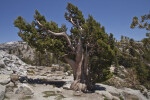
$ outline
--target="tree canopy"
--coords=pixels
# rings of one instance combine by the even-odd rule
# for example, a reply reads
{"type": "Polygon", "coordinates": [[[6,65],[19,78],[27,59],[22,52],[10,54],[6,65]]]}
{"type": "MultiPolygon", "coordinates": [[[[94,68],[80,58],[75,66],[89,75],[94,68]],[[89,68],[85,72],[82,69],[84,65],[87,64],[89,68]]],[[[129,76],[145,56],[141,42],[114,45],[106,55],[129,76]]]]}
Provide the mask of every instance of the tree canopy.
{"type": "Polygon", "coordinates": [[[72,25],[71,30],[70,28],[70,33],[67,33],[67,29],[65,24],[60,27],[57,26],[59,25],[52,21],[48,22],[45,18],[46,17],[42,15],[36,10],[34,15],[34,19],[32,23],[28,23],[20,16],[14,21],[14,25],[19,28],[19,30],[18,35],[31,46],[42,52],[46,50],[53,53],[57,55],[70,65],[73,70],[74,79],[75,81],[71,86],[72,89],[77,90],[83,90],[85,91],[86,89],[91,87],[95,82],[99,81],[103,81],[109,78],[110,78],[111,75],[109,71],[109,68],[113,60],[117,50],[116,49],[114,45],[115,45],[113,34],[108,35],[105,31],[105,28],[90,15],[89,15],[87,19],[85,19],[81,11],[75,6],[70,3],[69,2],[66,8],[65,16],[66,20],[70,22],[72,25]]]}

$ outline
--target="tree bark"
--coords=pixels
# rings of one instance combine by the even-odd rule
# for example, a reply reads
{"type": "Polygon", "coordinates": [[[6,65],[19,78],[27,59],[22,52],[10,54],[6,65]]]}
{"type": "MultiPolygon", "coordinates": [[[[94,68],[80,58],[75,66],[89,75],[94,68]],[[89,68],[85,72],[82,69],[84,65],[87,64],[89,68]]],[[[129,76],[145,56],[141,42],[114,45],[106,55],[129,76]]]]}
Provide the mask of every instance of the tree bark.
{"type": "Polygon", "coordinates": [[[88,57],[86,57],[84,57],[82,45],[81,39],[79,39],[78,42],[76,54],[75,64],[74,73],[75,74],[74,77],[75,75],[74,81],[71,85],[71,87],[70,88],[76,91],[87,91],[87,81],[85,71],[86,73],[87,68],[86,63],[87,63],[85,60],[85,58],[86,58],[87,61],[87,58],[88,57]]]}
{"type": "Polygon", "coordinates": [[[75,73],[73,73],[75,78],[74,77],[74,82],[72,83],[70,88],[73,90],[77,91],[81,91],[86,92],[87,90],[87,85],[88,81],[87,76],[85,72],[88,70],[86,68],[88,67],[85,67],[83,61],[84,63],[85,58],[84,60],[84,57],[82,53],[80,60],[79,58],[78,61],[76,61],[75,67],[73,72],[75,73]]]}
{"type": "Polygon", "coordinates": [[[84,58],[83,54],[81,55],[78,54],[76,58],[78,60],[74,61],[73,60],[66,57],[64,57],[64,58],[69,65],[71,66],[72,70],[73,70],[74,82],[72,83],[70,88],[73,90],[78,91],[85,91],[83,92],[87,91],[87,80],[85,72],[85,70],[86,70],[88,69],[84,69],[88,67],[84,67],[84,63],[82,62],[84,62],[84,58]]]}

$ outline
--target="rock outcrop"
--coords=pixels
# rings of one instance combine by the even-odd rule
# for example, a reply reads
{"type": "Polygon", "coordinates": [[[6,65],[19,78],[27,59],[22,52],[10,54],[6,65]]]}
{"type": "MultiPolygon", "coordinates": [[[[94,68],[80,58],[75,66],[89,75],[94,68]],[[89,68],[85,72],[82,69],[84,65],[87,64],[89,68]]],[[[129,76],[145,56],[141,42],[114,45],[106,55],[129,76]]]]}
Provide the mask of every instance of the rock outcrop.
{"type": "Polygon", "coordinates": [[[22,61],[16,56],[9,54],[1,50],[0,51],[0,74],[7,74],[8,75],[12,74],[16,74],[20,76],[24,76],[23,77],[27,76],[27,68],[26,70],[27,65],[28,64],[26,64],[22,61]]]}
{"type": "Polygon", "coordinates": [[[21,59],[24,58],[22,59],[27,59],[25,58],[32,60],[30,61],[34,60],[34,49],[31,48],[26,42],[20,41],[15,41],[13,42],[9,42],[1,44],[0,45],[0,50],[2,50],[10,54],[11,54],[15,55],[21,59]]]}

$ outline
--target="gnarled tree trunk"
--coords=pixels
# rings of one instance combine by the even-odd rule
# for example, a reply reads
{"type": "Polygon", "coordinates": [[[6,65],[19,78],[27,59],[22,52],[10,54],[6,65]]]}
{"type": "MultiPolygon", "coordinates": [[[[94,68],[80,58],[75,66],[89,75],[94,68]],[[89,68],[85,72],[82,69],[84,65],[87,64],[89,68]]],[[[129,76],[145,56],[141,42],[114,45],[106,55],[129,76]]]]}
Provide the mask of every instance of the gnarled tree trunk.
{"type": "Polygon", "coordinates": [[[88,83],[89,85],[88,74],[88,66],[87,68],[88,64],[88,59],[89,53],[84,54],[82,46],[81,39],[79,39],[76,52],[76,56],[75,61],[72,60],[66,57],[64,57],[66,61],[71,67],[73,71],[74,81],[71,85],[71,86],[70,88],[76,91],[87,91],[88,83]]]}

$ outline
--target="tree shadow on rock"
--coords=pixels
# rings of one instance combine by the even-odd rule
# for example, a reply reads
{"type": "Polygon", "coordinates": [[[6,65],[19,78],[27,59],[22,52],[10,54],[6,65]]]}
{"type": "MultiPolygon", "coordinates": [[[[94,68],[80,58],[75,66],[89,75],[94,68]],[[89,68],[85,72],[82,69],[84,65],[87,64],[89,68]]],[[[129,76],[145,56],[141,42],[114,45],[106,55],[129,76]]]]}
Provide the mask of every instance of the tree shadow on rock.
{"type": "Polygon", "coordinates": [[[94,85],[93,89],[95,93],[96,90],[102,91],[106,91],[106,88],[100,85],[94,85]]]}
{"type": "Polygon", "coordinates": [[[33,79],[25,77],[23,77],[18,80],[22,83],[24,83],[26,80],[27,83],[32,84],[41,84],[50,85],[54,85],[59,88],[60,87],[62,87],[66,82],[65,81],[53,80],[39,79],[33,79]]]}

